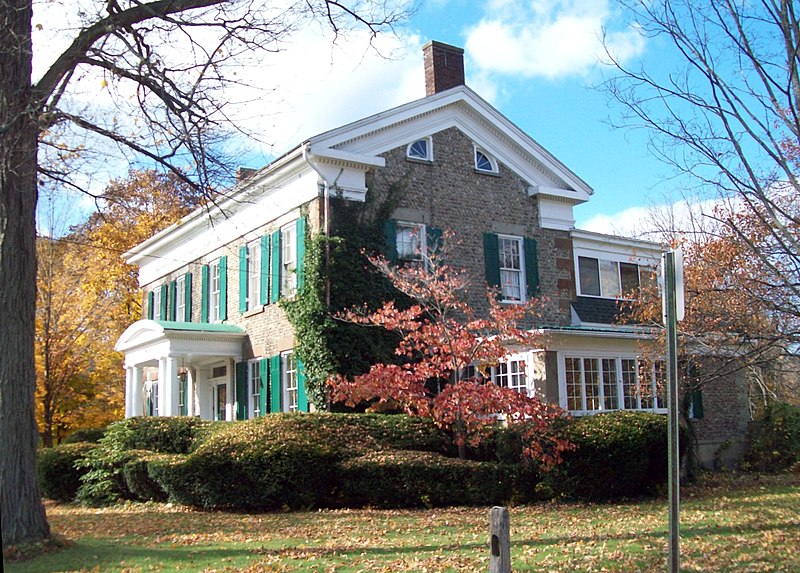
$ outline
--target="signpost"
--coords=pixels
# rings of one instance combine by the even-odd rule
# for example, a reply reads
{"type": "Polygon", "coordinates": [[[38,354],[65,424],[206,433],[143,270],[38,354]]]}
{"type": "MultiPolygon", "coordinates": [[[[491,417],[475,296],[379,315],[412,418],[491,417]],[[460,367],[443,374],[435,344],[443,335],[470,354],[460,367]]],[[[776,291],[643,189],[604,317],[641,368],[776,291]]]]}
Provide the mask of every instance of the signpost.
{"type": "Polygon", "coordinates": [[[680,472],[679,445],[678,375],[677,344],[677,321],[684,319],[683,274],[683,258],[680,248],[662,254],[662,299],[663,317],[666,328],[666,360],[668,415],[668,456],[669,550],[668,569],[669,573],[678,573],[680,562],[679,542],[680,538],[679,507],[679,484],[680,472]]]}

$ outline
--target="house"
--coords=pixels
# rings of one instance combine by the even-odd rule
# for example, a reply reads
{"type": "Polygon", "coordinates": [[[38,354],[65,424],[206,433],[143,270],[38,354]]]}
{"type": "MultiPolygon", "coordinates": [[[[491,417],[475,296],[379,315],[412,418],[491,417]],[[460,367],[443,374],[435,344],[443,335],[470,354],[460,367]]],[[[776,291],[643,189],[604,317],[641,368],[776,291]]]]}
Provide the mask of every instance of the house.
{"type": "MultiPolygon", "coordinates": [[[[651,278],[660,256],[659,244],[576,230],[572,208],[591,199],[592,188],[464,83],[463,50],[433,41],[424,46],[426,97],[312,137],[260,170],[248,170],[211,213],[202,208],[126,253],[125,260],[139,266],[139,282],[144,291],[144,317],[124,331],[115,347],[126,356],[126,415],[187,415],[219,420],[245,419],[280,411],[309,411],[315,407],[310,370],[296,358],[298,345],[303,344],[282,303],[304,292],[313,240],[361,225],[356,234],[373,236],[378,226],[389,257],[411,259],[437,241],[443,229],[452,230],[458,240],[452,250],[453,264],[465,268],[478,283],[499,285],[502,299],[511,305],[534,294],[547,301],[539,327],[544,335],[545,348],[522,349],[493,370],[494,382],[536,395],[577,415],[620,409],[665,412],[662,365],[641,360],[639,342],[646,333],[636,327],[614,324],[620,297],[651,278]]],[[[726,413],[726,426],[709,432],[713,444],[739,438],[748,414],[737,405],[726,413]]],[[[324,287],[326,300],[357,290],[340,275],[329,273],[324,287]]],[[[470,301],[478,308],[487,304],[479,288],[470,301]]],[[[706,399],[706,417],[711,418],[712,403],[706,399]]]]}

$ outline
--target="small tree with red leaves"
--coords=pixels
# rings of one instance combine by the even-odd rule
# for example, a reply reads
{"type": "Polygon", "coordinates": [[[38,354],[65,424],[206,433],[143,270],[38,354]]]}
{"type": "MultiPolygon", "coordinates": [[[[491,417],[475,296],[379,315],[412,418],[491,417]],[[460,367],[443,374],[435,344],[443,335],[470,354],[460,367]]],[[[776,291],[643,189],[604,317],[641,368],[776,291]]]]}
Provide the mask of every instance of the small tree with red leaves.
{"type": "Polygon", "coordinates": [[[548,468],[560,463],[560,454],[571,445],[555,436],[551,422],[566,415],[558,406],[545,404],[539,399],[486,381],[480,374],[507,357],[515,345],[531,346],[541,342],[533,331],[519,326],[523,320],[536,315],[539,302],[534,300],[519,304],[500,304],[494,291],[487,290],[488,312],[487,317],[480,317],[464,299],[471,282],[466,272],[446,264],[447,248],[443,248],[427,256],[419,263],[395,266],[379,255],[368,260],[400,291],[413,302],[408,308],[400,309],[391,300],[378,310],[352,309],[339,315],[339,319],[383,328],[401,335],[401,339],[395,351],[401,364],[375,364],[368,373],[348,379],[339,375],[330,379],[333,400],[352,407],[367,402],[373,411],[388,407],[401,408],[410,415],[432,418],[436,425],[452,433],[461,458],[465,456],[467,445],[477,446],[488,430],[502,420],[520,433],[524,441],[523,456],[548,468]]]}

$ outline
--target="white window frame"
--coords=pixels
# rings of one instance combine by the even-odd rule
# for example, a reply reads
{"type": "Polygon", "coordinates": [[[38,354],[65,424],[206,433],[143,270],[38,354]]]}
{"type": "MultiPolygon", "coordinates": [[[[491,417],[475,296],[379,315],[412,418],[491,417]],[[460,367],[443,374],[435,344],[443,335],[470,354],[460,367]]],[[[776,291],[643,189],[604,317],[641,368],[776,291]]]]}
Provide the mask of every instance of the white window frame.
{"type": "Polygon", "coordinates": [[[502,302],[511,303],[525,303],[527,294],[527,284],[525,262],[524,242],[522,237],[498,234],[498,256],[502,302]],[[504,244],[511,242],[517,244],[519,269],[506,265],[507,259],[504,255],[504,244]],[[518,287],[519,291],[517,299],[513,296],[510,290],[514,287],[504,279],[510,276],[516,276],[519,281],[518,287]]]}
{"type": "Polygon", "coordinates": [[[209,264],[209,322],[219,322],[220,318],[221,290],[220,263],[219,258],[209,264]]]}
{"type": "Polygon", "coordinates": [[[247,244],[245,248],[247,281],[245,286],[246,290],[246,311],[255,310],[264,303],[260,299],[261,272],[265,272],[261,269],[261,244],[260,239],[247,244]]]}
{"type": "Polygon", "coordinates": [[[280,230],[280,246],[281,250],[280,267],[280,295],[286,297],[291,297],[296,293],[297,289],[297,231],[296,233],[297,221],[291,223],[283,226],[280,230]]]}
{"type": "Polygon", "coordinates": [[[176,294],[175,299],[176,303],[175,314],[175,320],[179,322],[185,322],[186,298],[185,286],[186,284],[186,278],[184,274],[176,278],[175,283],[176,294]]]}
{"type": "Polygon", "coordinates": [[[617,299],[623,297],[628,297],[630,293],[623,291],[621,265],[637,266],[638,286],[640,289],[647,279],[643,279],[643,273],[653,273],[652,267],[628,260],[623,260],[607,259],[576,253],[575,260],[575,272],[578,296],[611,299],[617,299]],[[589,259],[597,261],[598,273],[597,279],[599,283],[600,294],[588,293],[584,292],[584,286],[581,280],[581,259],[589,259]],[[606,280],[604,283],[604,265],[607,270],[613,264],[616,283],[611,289],[608,288],[608,274],[605,275],[606,280]]]}
{"type": "Polygon", "coordinates": [[[648,364],[636,355],[621,353],[605,353],[570,351],[558,353],[559,384],[560,406],[573,415],[583,415],[616,410],[645,411],[659,413],[667,413],[665,397],[659,393],[659,370],[663,370],[663,363],[648,364]],[[613,391],[608,393],[609,381],[606,376],[610,369],[605,366],[613,364],[613,391]],[[633,385],[635,392],[630,392],[631,384],[626,377],[631,375],[630,364],[632,360],[635,366],[633,385]],[[587,382],[591,382],[596,374],[596,382],[591,392],[587,390],[587,382]],[[642,385],[642,371],[646,368],[649,381],[642,385]],[[578,375],[577,384],[573,382],[570,374],[578,375]],[[631,397],[635,399],[635,404],[625,400],[631,397]],[[579,367],[567,370],[567,365],[579,367]],[[577,387],[578,393],[572,392],[577,387]]]}
{"type": "Polygon", "coordinates": [[[495,174],[499,173],[498,165],[496,160],[493,156],[483,149],[477,146],[474,146],[474,151],[473,155],[474,163],[474,167],[477,172],[484,173],[491,173],[495,174]],[[481,163],[479,160],[479,156],[483,156],[489,164],[490,168],[480,167],[481,163]]]}
{"type": "Polygon", "coordinates": [[[491,369],[491,374],[492,382],[499,386],[511,388],[512,390],[529,395],[532,387],[528,384],[529,376],[527,370],[527,364],[523,357],[512,357],[505,359],[491,369]]]}
{"type": "Polygon", "coordinates": [[[284,412],[294,412],[298,410],[299,386],[297,363],[293,351],[287,351],[280,354],[281,386],[283,397],[282,404],[284,412]]]}
{"type": "Polygon", "coordinates": [[[426,137],[415,140],[409,143],[406,149],[406,158],[421,161],[433,161],[432,145],[432,141],[431,137],[426,137]],[[425,142],[425,156],[420,156],[413,151],[414,146],[421,142],[425,142]]]}
{"type": "Polygon", "coordinates": [[[426,225],[422,223],[409,222],[405,221],[396,221],[395,226],[395,236],[397,256],[399,261],[405,261],[420,262],[424,260],[424,254],[427,253],[427,240],[426,225]],[[414,250],[414,237],[416,237],[417,248],[414,250]],[[406,233],[409,238],[407,241],[405,237],[406,233]]]}
{"type": "Polygon", "coordinates": [[[152,306],[153,304],[152,312],[153,320],[161,320],[161,299],[162,285],[157,285],[159,286],[154,287],[152,291],[153,295],[152,300],[153,301],[152,306]]]}
{"type": "Polygon", "coordinates": [[[260,410],[261,363],[261,359],[255,359],[247,361],[247,389],[249,405],[248,412],[248,416],[252,419],[264,415],[260,410]]]}

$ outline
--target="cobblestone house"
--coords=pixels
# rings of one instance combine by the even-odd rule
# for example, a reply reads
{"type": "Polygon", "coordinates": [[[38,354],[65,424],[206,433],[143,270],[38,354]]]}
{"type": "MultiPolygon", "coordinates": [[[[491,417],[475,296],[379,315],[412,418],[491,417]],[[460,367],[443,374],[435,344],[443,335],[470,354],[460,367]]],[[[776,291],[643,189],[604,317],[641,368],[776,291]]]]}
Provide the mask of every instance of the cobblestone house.
{"type": "MultiPolygon", "coordinates": [[[[521,348],[491,372],[494,381],[555,403],[579,416],[620,408],[664,413],[663,364],[648,364],[639,357],[643,330],[614,323],[620,295],[652,277],[661,253],[658,244],[577,230],[572,207],[591,200],[592,188],[464,84],[463,50],[432,41],[424,49],[427,97],[311,138],[260,170],[241,170],[239,182],[215,212],[197,211],[128,252],[125,259],[139,266],[145,316],[127,329],[116,345],[126,356],[126,415],[195,415],[206,419],[235,420],[281,411],[313,411],[303,364],[294,356],[298,342],[279,300],[295,296],[305,285],[305,257],[312,237],[331,232],[331,221],[347,225],[348,206],[361,205],[364,212],[390,206],[383,224],[387,255],[401,260],[416,257],[441,239],[444,229],[453,232],[451,263],[469,270],[476,288],[469,296],[474,307],[485,305],[484,284],[498,285],[502,299],[511,305],[535,295],[543,301],[541,348],[521,348]]],[[[706,463],[734,461],[748,423],[747,384],[733,375],[691,395],[690,412],[706,463]]]]}

